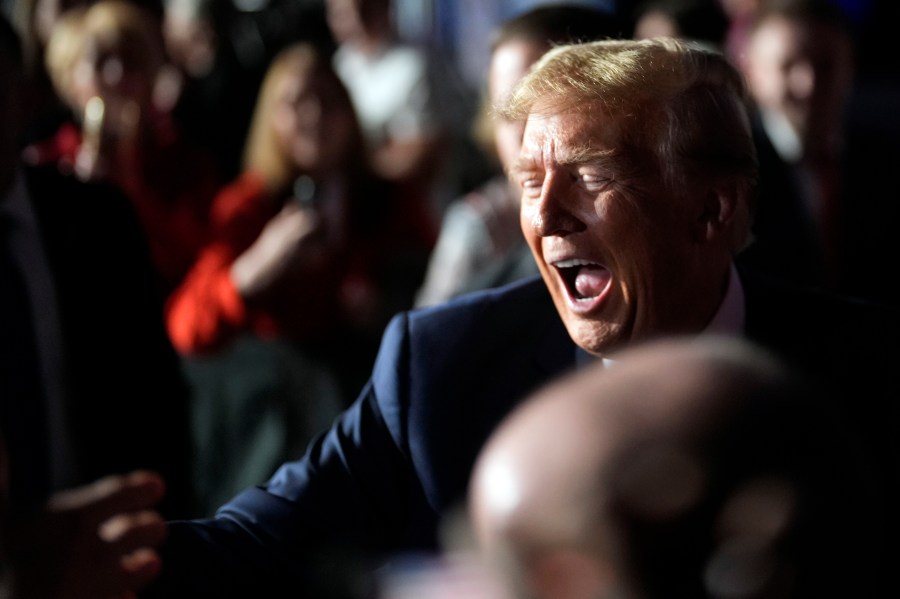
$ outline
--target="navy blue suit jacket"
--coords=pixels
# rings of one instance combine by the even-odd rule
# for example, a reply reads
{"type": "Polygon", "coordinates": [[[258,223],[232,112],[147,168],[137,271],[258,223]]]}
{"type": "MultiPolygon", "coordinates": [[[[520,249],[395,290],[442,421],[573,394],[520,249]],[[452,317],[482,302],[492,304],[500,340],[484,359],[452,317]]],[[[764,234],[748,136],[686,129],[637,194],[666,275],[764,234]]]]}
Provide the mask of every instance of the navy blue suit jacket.
{"type": "MultiPolygon", "coordinates": [[[[473,461],[491,431],[506,414],[531,391],[576,366],[577,348],[569,337],[540,278],[532,278],[499,289],[467,295],[440,306],[397,315],[387,327],[371,379],[348,411],[311,444],[304,458],[285,465],[263,486],[245,491],[221,508],[214,520],[172,523],[163,553],[164,573],[149,595],[162,597],[197,596],[260,596],[286,584],[291,595],[316,597],[351,597],[354,593],[328,585],[333,581],[351,581],[352,568],[372,565],[354,559],[434,548],[441,515],[463,499],[473,461]],[[351,568],[350,572],[335,570],[338,563],[351,568]]],[[[855,352],[871,356],[872,345],[838,347],[863,333],[862,328],[817,320],[826,314],[851,314],[845,304],[803,293],[774,295],[764,284],[746,282],[748,336],[767,346],[782,350],[787,358],[821,372],[857,374],[855,352]]],[[[879,330],[883,333],[881,351],[896,357],[896,325],[883,321],[879,330]]],[[[886,409],[876,398],[865,398],[860,413],[886,409]]],[[[880,377],[881,362],[865,364],[880,377]]]]}

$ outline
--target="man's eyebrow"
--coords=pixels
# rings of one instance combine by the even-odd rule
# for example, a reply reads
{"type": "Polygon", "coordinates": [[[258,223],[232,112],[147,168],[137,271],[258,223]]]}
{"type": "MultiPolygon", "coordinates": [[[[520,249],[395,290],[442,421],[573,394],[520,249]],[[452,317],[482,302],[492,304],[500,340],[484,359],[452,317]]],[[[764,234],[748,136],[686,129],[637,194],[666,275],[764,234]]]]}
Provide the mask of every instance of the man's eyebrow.
{"type": "MultiPolygon", "coordinates": [[[[572,166],[596,163],[609,163],[613,161],[617,153],[614,149],[602,149],[586,145],[582,145],[566,150],[558,159],[559,164],[565,166],[572,166]]],[[[529,157],[520,157],[508,169],[509,176],[514,176],[533,173],[539,171],[542,167],[536,163],[534,159],[529,157]]]]}
{"type": "Polygon", "coordinates": [[[594,163],[598,163],[610,162],[614,157],[616,153],[614,149],[607,148],[605,149],[598,148],[587,145],[581,145],[569,149],[564,153],[558,157],[558,161],[561,165],[570,166],[594,163]]]}
{"type": "Polygon", "coordinates": [[[520,157],[507,169],[509,177],[516,177],[528,173],[533,173],[539,170],[539,168],[533,159],[520,157]]]}

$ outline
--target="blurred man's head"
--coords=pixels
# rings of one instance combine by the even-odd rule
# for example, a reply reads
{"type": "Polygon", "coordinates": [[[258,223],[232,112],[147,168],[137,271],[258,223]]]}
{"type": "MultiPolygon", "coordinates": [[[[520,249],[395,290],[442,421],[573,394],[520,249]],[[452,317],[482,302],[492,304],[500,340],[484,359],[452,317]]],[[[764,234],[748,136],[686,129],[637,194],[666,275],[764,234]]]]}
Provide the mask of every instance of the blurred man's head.
{"type": "Polygon", "coordinates": [[[190,77],[200,78],[209,74],[213,68],[220,42],[218,33],[219,19],[216,0],[164,0],[163,5],[162,31],[169,59],[190,77]]]}
{"type": "MultiPolygon", "coordinates": [[[[491,58],[488,70],[488,98],[490,106],[498,106],[504,103],[517,83],[546,51],[555,46],[570,43],[578,43],[622,36],[622,24],[614,15],[591,7],[574,4],[544,5],[524,12],[501,24],[494,33],[491,46],[491,58]]],[[[524,122],[498,118],[493,120],[493,131],[498,158],[504,169],[508,169],[518,156],[521,146],[524,122]]]]}
{"type": "Polygon", "coordinates": [[[386,36],[390,35],[393,29],[392,22],[392,5],[391,0],[325,0],[326,20],[333,37],[338,44],[349,43],[366,45],[380,41],[386,36]]]}
{"type": "Polygon", "coordinates": [[[808,153],[835,151],[852,85],[854,69],[854,51],[852,38],[840,12],[828,1],[775,3],[759,12],[750,30],[746,52],[742,64],[752,99],[765,116],[789,128],[799,141],[798,158],[808,153]]]}
{"type": "MultiPolygon", "coordinates": [[[[843,437],[821,397],[769,355],[739,340],[713,337],[660,340],[622,352],[614,367],[584,369],[543,389],[512,414],[493,435],[480,456],[473,476],[469,507],[479,545],[497,562],[527,597],[563,599],[599,597],[806,597],[823,568],[840,566],[854,573],[848,557],[860,548],[845,535],[852,519],[848,498],[859,491],[846,475],[843,437]]],[[[838,587],[846,578],[821,579],[838,587]]]]}

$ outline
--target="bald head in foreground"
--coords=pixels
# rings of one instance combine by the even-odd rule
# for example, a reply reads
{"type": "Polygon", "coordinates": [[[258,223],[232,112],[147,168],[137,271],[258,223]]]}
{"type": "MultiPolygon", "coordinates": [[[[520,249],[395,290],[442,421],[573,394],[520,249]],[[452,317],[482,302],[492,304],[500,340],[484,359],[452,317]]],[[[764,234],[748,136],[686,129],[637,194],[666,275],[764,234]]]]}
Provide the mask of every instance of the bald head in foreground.
{"type": "Polygon", "coordinates": [[[728,338],[665,339],[626,350],[612,368],[587,368],[545,387],[511,414],[490,439],[476,464],[468,505],[478,542],[489,558],[498,562],[520,597],[565,599],[607,597],[805,597],[865,582],[859,519],[863,508],[846,440],[818,400],[821,390],[792,373],[768,353],[751,344],[728,338]]]}

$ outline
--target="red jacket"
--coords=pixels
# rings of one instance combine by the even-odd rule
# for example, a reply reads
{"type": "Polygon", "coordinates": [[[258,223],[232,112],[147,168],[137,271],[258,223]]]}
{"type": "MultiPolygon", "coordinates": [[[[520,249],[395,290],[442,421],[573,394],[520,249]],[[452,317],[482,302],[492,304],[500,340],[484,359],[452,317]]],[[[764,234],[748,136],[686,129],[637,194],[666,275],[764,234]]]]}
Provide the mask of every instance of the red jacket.
{"type": "Polygon", "coordinates": [[[261,178],[253,173],[245,173],[218,193],[211,210],[212,235],[181,284],[169,297],[166,310],[167,328],[176,348],[183,353],[196,354],[214,350],[226,343],[240,331],[249,330],[264,337],[285,337],[298,340],[322,338],[351,329],[369,329],[378,333],[394,311],[410,307],[433,241],[433,232],[415,219],[415,211],[403,209],[396,197],[380,196],[381,187],[369,188],[365,198],[367,217],[347,215],[349,232],[346,244],[328,254],[324,260],[312,261],[279,287],[279,292],[266,297],[264,305],[248,306],[237,290],[230,274],[232,264],[256,239],[269,221],[281,208],[280,203],[266,194],[261,178]]]}

